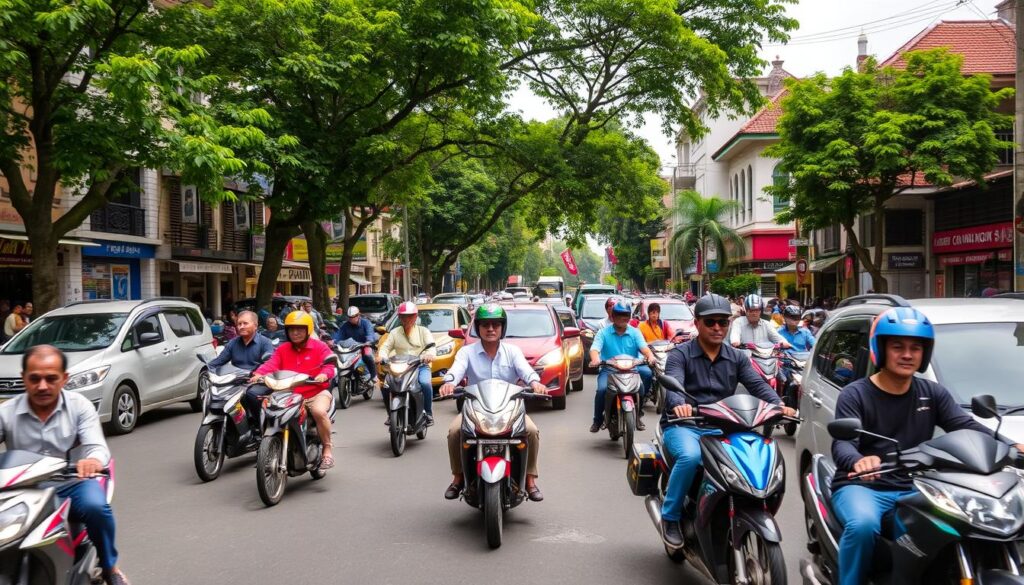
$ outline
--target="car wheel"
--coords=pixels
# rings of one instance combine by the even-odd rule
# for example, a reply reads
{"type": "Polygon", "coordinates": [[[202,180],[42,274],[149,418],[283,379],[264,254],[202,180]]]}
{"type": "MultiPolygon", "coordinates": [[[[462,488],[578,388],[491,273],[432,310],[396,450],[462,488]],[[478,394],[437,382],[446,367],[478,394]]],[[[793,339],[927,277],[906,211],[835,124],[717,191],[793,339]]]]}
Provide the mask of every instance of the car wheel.
{"type": "Polygon", "coordinates": [[[189,401],[188,403],[192,411],[197,413],[203,411],[204,399],[210,388],[209,372],[204,368],[200,373],[198,384],[197,396],[189,401]]]}
{"type": "Polygon", "coordinates": [[[113,395],[111,409],[111,419],[108,425],[111,434],[128,434],[135,428],[140,412],[139,401],[133,389],[126,384],[119,385],[113,395]]]}
{"type": "Polygon", "coordinates": [[[551,401],[553,410],[565,410],[566,406],[566,396],[564,395],[562,396],[552,396],[551,401]]]}
{"type": "Polygon", "coordinates": [[[583,391],[584,387],[584,379],[582,374],[579,379],[571,382],[571,388],[573,392],[579,392],[583,391]]]}

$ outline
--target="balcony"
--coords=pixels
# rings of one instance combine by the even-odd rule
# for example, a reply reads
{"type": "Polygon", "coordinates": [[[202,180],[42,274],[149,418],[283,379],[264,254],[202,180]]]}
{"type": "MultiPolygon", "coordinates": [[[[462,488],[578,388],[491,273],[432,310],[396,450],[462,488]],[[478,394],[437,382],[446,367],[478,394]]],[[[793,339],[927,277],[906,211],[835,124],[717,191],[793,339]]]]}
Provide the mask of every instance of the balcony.
{"type": "Polygon", "coordinates": [[[144,237],[146,236],[145,221],[145,209],[127,205],[111,203],[91,213],[90,219],[92,231],[99,232],[144,237]]]}
{"type": "Polygon", "coordinates": [[[691,163],[685,163],[683,164],[677,164],[673,169],[673,189],[694,189],[696,181],[696,165],[691,163]]]}

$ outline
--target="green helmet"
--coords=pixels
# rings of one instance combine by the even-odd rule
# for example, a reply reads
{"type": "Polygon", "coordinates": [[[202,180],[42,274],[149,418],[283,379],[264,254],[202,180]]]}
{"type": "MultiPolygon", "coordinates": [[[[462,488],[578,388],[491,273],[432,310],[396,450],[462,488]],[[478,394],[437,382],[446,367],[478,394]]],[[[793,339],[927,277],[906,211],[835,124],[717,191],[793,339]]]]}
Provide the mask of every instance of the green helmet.
{"type": "Polygon", "coordinates": [[[478,337],[480,336],[479,325],[480,321],[491,321],[496,320],[501,322],[502,326],[502,332],[501,337],[504,338],[507,324],[507,312],[500,306],[493,303],[489,303],[480,306],[475,312],[474,319],[474,329],[478,337]]]}

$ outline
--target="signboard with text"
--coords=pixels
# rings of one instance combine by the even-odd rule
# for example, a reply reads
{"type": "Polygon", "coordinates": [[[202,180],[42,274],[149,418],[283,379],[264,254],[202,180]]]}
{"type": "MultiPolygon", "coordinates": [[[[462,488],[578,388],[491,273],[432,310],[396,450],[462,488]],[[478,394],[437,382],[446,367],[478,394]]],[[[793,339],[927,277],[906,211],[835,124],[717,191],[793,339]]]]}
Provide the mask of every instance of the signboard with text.
{"type": "Polygon", "coordinates": [[[890,253],[888,256],[888,269],[920,269],[924,268],[924,255],[921,253],[890,253]]]}
{"type": "Polygon", "coordinates": [[[938,231],[933,234],[932,245],[932,253],[937,254],[968,252],[978,250],[989,250],[1001,248],[1012,248],[1013,242],[1013,222],[1001,222],[997,223],[951,230],[938,231]]]}

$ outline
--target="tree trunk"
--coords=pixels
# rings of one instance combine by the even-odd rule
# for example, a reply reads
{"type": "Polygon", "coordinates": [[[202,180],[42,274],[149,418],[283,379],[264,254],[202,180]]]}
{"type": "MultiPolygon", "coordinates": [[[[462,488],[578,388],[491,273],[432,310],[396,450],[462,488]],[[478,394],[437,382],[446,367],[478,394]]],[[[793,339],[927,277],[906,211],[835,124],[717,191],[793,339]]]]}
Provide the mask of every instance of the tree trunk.
{"type": "Polygon", "coordinates": [[[26,221],[26,230],[31,248],[32,258],[32,299],[11,299],[15,302],[23,302],[32,301],[35,315],[41,315],[59,306],[57,248],[59,238],[53,233],[52,226],[48,223],[44,226],[36,225],[31,227],[26,221]]]}
{"type": "MultiPolygon", "coordinates": [[[[871,255],[868,249],[862,246],[856,234],[852,223],[848,225],[844,223],[843,226],[856,257],[867,270],[872,277],[873,290],[878,293],[888,293],[887,280],[883,275],[879,265],[872,261],[871,255]]],[[[877,259],[881,260],[881,255],[879,254],[877,259]]],[[[879,220],[876,215],[876,222],[879,220]]]]}
{"type": "Polygon", "coordinates": [[[343,241],[343,255],[340,263],[339,280],[339,307],[347,307],[349,299],[349,282],[354,254],[354,246],[381,213],[381,208],[375,206],[359,206],[360,213],[357,219],[354,208],[347,209],[345,215],[345,237],[343,241]]]}
{"type": "Polygon", "coordinates": [[[266,242],[264,259],[262,264],[257,286],[256,301],[257,310],[261,308],[272,309],[271,301],[282,265],[286,248],[290,240],[301,233],[300,228],[282,213],[273,213],[265,229],[266,242]]]}
{"type": "Polygon", "coordinates": [[[331,315],[331,305],[327,289],[326,274],[326,250],[328,243],[328,236],[319,222],[313,221],[305,221],[301,227],[302,231],[306,238],[311,276],[311,295],[314,307],[323,315],[331,315]]]}

